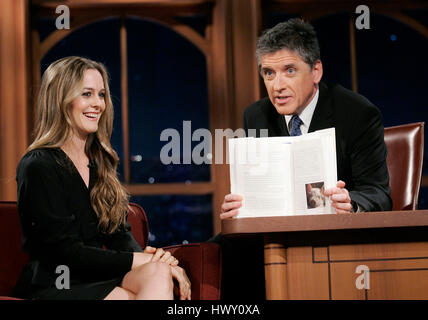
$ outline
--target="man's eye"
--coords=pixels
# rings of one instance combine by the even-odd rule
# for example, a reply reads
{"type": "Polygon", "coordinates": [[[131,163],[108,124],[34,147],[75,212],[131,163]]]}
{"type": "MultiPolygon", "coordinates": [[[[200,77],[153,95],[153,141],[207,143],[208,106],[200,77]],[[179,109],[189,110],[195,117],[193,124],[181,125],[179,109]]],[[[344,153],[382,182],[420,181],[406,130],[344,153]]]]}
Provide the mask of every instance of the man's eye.
{"type": "Polygon", "coordinates": [[[287,71],[288,74],[294,74],[296,72],[295,68],[288,68],[287,71]]]}
{"type": "Polygon", "coordinates": [[[265,76],[269,78],[273,76],[273,72],[270,70],[265,70],[264,73],[265,76]]]}

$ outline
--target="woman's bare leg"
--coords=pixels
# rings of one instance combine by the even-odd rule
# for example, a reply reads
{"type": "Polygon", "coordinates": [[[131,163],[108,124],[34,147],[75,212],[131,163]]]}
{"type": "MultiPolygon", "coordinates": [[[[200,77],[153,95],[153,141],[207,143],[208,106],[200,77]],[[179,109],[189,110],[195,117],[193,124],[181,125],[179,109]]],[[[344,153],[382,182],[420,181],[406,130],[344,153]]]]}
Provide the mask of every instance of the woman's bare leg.
{"type": "Polygon", "coordinates": [[[135,300],[173,300],[173,280],[170,266],[168,264],[160,262],[149,262],[127,273],[124,278],[121,285],[122,288],[135,294],[135,300]]]}
{"type": "Polygon", "coordinates": [[[116,287],[103,299],[106,300],[135,300],[136,298],[135,294],[130,291],[125,289],[121,287],[116,287]]]}

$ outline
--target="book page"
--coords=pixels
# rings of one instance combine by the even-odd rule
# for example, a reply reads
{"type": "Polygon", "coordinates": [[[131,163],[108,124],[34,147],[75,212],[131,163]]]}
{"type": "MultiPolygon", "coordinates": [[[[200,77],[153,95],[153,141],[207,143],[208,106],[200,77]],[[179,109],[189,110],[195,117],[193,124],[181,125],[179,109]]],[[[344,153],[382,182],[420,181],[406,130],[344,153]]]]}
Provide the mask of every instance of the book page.
{"type": "Polygon", "coordinates": [[[283,142],[279,140],[274,141],[269,138],[240,138],[229,140],[229,151],[231,186],[231,192],[244,196],[243,205],[239,210],[237,217],[275,216],[293,212],[292,189],[291,181],[293,180],[291,168],[290,143],[283,142]]]}
{"type": "Polygon", "coordinates": [[[331,201],[323,195],[324,189],[334,187],[337,181],[337,174],[335,140],[335,130],[332,128],[318,131],[300,137],[292,144],[292,148],[294,167],[294,174],[295,178],[294,182],[296,214],[324,214],[332,213],[335,211],[331,206],[331,201]]]}
{"type": "Polygon", "coordinates": [[[239,210],[237,217],[250,217],[310,214],[326,214],[335,212],[328,197],[323,196],[324,189],[334,187],[337,181],[336,147],[335,140],[335,128],[330,128],[295,137],[242,138],[230,139],[229,144],[230,175],[231,181],[231,192],[244,196],[243,205],[239,210]]]}

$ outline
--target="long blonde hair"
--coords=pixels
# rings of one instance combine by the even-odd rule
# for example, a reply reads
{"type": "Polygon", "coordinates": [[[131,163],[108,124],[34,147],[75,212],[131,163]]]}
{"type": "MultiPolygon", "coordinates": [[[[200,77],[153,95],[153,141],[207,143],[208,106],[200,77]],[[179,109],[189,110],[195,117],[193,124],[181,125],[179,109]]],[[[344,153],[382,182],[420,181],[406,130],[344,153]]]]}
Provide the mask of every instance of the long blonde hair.
{"type": "Polygon", "coordinates": [[[111,146],[110,141],[113,128],[113,109],[108,82],[108,75],[104,66],[100,63],[81,57],[72,56],[57,60],[48,67],[42,77],[41,86],[37,101],[35,139],[27,151],[39,148],[58,148],[62,146],[73,132],[73,128],[70,113],[71,102],[81,94],[84,72],[89,69],[93,69],[99,71],[103,78],[105,91],[105,109],[100,118],[97,132],[88,136],[85,147],[85,152],[91,162],[95,163],[97,172],[97,179],[90,193],[91,205],[98,217],[99,222],[98,226],[101,232],[108,234],[112,233],[125,224],[129,201],[129,195],[118,180],[116,171],[119,159],[116,153],[111,146]]]}

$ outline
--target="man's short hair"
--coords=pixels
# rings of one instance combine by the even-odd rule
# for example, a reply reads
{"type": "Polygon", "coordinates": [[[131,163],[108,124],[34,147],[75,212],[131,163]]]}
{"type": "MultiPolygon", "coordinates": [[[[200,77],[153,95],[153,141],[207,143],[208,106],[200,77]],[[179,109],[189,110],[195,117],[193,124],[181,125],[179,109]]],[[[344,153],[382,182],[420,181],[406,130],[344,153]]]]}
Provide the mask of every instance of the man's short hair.
{"type": "Polygon", "coordinates": [[[256,51],[257,62],[260,70],[261,64],[261,59],[264,55],[278,51],[282,49],[286,49],[300,55],[303,60],[312,68],[317,61],[320,60],[320,52],[318,40],[313,26],[299,18],[293,18],[285,22],[279,23],[271,29],[266,29],[258,39],[256,51]]]}

